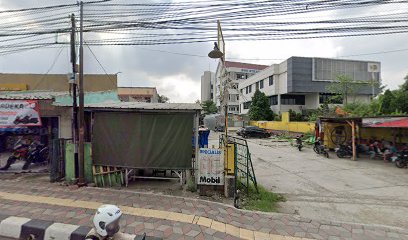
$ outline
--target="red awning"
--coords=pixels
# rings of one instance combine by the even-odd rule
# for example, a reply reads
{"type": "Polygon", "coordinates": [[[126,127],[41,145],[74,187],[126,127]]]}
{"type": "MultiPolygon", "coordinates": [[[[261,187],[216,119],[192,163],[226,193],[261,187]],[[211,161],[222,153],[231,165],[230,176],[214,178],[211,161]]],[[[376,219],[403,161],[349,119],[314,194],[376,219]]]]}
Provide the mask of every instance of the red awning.
{"type": "Polygon", "coordinates": [[[401,118],[399,119],[375,123],[365,126],[367,127],[378,127],[395,128],[408,128],[408,118],[401,118]]]}

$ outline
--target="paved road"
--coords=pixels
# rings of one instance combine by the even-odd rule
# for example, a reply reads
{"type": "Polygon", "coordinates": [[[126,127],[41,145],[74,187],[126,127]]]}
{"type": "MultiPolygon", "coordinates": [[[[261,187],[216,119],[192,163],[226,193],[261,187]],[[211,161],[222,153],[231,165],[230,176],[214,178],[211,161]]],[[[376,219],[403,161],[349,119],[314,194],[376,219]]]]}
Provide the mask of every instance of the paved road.
{"type": "Polygon", "coordinates": [[[48,183],[48,177],[44,177],[31,175],[15,178],[2,174],[0,178],[0,210],[2,214],[80,225],[91,225],[91,219],[96,208],[103,203],[109,203],[119,205],[125,213],[121,222],[122,228],[125,232],[133,234],[140,234],[144,232],[151,236],[161,237],[165,239],[271,239],[279,240],[286,239],[298,240],[307,239],[408,239],[408,230],[383,227],[376,227],[325,221],[317,221],[286,214],[268,214],[238,210],[230,206],[217,203],[194,199],[187,199],[178,197],[131,192],[124,190],[101,189],[95,188],[74,188],[48,183]]]}
{"type": "MultiPolygon", "coordinates": [[[[339,221],[396,226],[408,228],[408,169],[397,169],[393,164],[384,162],[380,160],[366,160],[352,161],[348,159],[339,159],[332,153],[329,159],[316,155],[311,148],[305,148],[301,153],[286,142],[280,142],[275,139],[250,139],[248,142],[258,182],[274,192],[284,193],[288,201],[281,204],[281,211],[288,213],[296,213],[303,217],[333,221],[339,221]]],[[[213,134],[211,139],[216,139],[217,137],[213,134]]]]}

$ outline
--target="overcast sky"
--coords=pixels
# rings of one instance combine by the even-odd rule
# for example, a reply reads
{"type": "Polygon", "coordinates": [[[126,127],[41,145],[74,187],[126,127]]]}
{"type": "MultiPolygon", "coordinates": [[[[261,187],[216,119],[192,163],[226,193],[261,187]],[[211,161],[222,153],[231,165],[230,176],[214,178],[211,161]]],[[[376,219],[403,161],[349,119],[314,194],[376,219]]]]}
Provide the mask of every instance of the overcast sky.
{"type": "MultiPolygon", "coordinates": [[[[212,42],[211,43],[190,44],[140,47],[136,46],[114,46],[92,47],[93,51],[108,73],[118,73],[119,86],[155,86],[160,94],[168,96],[171,102],[193,102],[200,98],[200,78],[203,72],[207,70],[215,71],[217,62],[206,57],[190,57],[154,51],[150,49],[206,56],[213,46],[212,42]]],[[[227,60],[232,58],[236,61],[264,64],[268,65],[280,62],[284,60],[243,60],[246,59],[285,59],[292,56],[325,57],[365,60],[380,61],[382,65],[382,82],[390,88],[394,89],[403,82],[404,76],[408,74],[408,34],[398,34],[386,36],[353,37],[332,39],[270,41],[236,41],[226,42],[227,60]],[[401,49],[407,50],[390,53],[377,54],[361,56],[349,56],[401,49]]],[[[0,72],[31,73],[44,73],[48,71],[60,49],[39,49],[0,57],[0,72]]],[[[0,9],[12,9],[26,7],[35,7],[60,3],[73,3],[77,1],[33,0],[0,0],[0,9]]],[[[403,8],[408,9],[408,5],[387,7],[357,9],[344,11],[319,13],[302,17],[333,16],[363,15],[369,12],[391,12],[403,8]]],[[[49,73],[66,73],[70,72],[69,51],[68,47],[66,47],[49,73]]],[[[105,73],[86,47],[85,50],[85,73],[105,73]]]]}

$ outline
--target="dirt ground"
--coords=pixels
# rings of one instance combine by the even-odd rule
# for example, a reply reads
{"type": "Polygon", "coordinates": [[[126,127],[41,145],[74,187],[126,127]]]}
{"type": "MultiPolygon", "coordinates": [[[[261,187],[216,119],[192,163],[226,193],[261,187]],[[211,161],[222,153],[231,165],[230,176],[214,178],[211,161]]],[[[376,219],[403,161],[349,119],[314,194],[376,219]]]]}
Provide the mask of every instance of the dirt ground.
{"type": "MultiPolygon", "coordinates": [[[[304,217],[332,221],[351,222],[395,226],[408,228],[408,179],[408,170],[396,168],[393,163],[386,163],[381,160],[360,159],[356,162],[349,159],[340,159],[331,151],[329,160],[316,154],[311,147],[306,147],[300,152],[286,141],[270,138],[268,139],[249,139],[248,142],[258,182],[269,190],[282,194],[286,197],[287,201],[280,204],[280,212],[297,214],[304,217]]],[[[217,142],[218,136],[211,131],[211,139],[210,144],[217,142]]]]}

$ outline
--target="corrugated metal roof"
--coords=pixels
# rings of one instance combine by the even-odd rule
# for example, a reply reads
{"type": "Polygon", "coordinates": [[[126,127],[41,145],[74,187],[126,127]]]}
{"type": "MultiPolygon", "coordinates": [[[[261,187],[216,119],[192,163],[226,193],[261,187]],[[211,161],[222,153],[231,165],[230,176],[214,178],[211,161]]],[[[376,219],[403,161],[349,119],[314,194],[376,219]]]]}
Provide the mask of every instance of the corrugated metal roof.
{"type": "MultiPolygon", "coordinates": [[[[130,109],[137,110],[200,110],[202,109],[199,104],[191,103],[156,103],[134,102],[113,102],[111,103],[102,103],[86,104],[84,108],[103,109],[127,109],[132,110],[130,109]]],[[[68,104],[55,103],[52,105],[59,106],[71,106],[68,104]]]]}
{"type": "Polygon", "coordinates": [[[66,92],[45,91],[16,91],[14,92],[0,92],[0,99],[17,100],[51,100],[55,97],[58,96],[67,95],[70,93],[66,92]]]}

